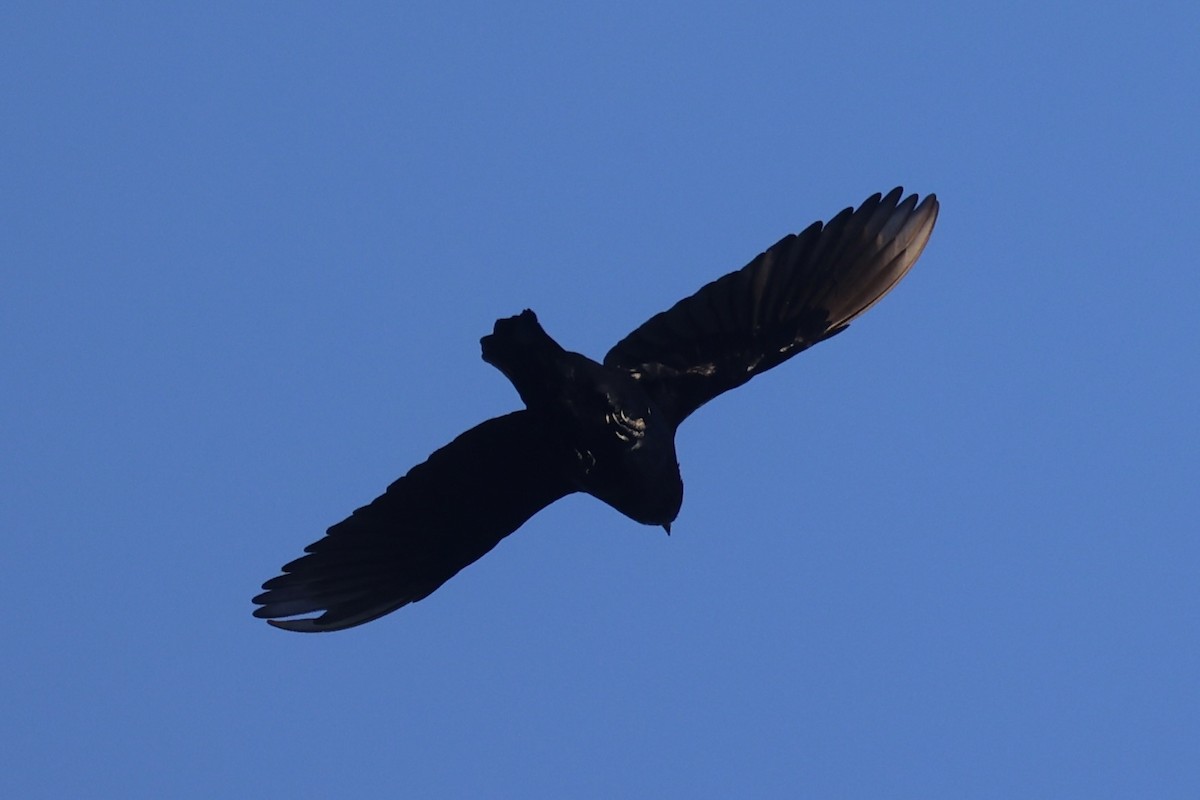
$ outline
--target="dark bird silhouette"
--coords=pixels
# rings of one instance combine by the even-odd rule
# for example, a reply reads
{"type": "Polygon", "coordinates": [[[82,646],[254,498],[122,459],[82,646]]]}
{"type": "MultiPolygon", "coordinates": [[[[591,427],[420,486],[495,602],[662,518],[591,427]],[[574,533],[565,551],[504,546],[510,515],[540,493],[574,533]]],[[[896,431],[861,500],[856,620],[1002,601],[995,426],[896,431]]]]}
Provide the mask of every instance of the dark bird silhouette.
{"type": "Polygon", "coordinates": [[[562,348],[543,330],[532,310],[496,322],[492,333],[481,339],[483,359],[500,370],[515,386],[526,409],[491,419],[465,432],[387,488],[385,493],[331,528],[262,588],[254,615],[287,630],[310,632],[340,630],[367,622],[426,597],[547,505],[572,492],[589,493],[637,522],[669,528],[680,510],[684,491],[673,441],[679,424],[706,402],[841,331],[882,297],[911,269],[929,240],[939,211],[935,195],[903,197],[899,186],[885,196],[872,195],[856,210],[848,207],[825,224],[815,222],[799,234],[786,236],[743,268],[714,281],[637,328],[608,351],[602,364],[562,348]]]}

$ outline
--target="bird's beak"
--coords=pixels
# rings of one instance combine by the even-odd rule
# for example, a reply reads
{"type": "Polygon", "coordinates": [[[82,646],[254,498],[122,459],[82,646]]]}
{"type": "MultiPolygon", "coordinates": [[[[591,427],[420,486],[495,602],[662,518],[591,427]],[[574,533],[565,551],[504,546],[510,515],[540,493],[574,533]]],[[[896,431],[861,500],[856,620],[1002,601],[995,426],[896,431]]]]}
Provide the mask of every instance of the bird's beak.
{"type": "Polygon", "coordinates": [[[663,527],[669,537],[671,530],[671,523],[667,523],[661,526],[663,527]]]}

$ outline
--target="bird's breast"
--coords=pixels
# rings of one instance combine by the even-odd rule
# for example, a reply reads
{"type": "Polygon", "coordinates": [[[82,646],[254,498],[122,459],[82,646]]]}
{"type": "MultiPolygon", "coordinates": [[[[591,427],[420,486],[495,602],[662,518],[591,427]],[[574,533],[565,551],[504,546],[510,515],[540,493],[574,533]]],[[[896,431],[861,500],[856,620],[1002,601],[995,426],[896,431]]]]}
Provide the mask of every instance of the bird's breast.
{"type": "Polygon", "coordinates": [[[675,520],[682,502],[682,485],[674,444],[674,431],[663,421],[656,420],[653,413],[644,414],[615,410],[605,416],[604,424],[589,431],[591,435],[575,445],[577,471],[573,479],[579,489],[598,498],[632,519],[645,524],[663,525],[675,520]]]}

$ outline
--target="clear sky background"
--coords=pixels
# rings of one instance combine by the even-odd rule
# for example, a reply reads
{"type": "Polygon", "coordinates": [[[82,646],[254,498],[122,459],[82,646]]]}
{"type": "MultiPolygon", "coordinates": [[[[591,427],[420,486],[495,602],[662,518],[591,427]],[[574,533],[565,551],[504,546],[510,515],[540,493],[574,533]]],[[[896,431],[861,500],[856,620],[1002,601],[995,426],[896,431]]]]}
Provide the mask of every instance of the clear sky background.
{"type": "Polygon", "coordinates": [[[5,797],[1194,798],[1200,795],[1200,367],[1200,14],[1195,3],[509,4],[7,3],[0,24],[0,529],[4,536],[0,794],[5,797]],[[531,306],[562,344],[596,357],[643,320],[799,228],[897,184],[941,198],[942,214],[925,256],[901,286],[843,335],[702,409],[679,434],[687,499],[671,538],[583,496],[555,504],[429,599],[353,632],[308,637],[278,631],[250,617],[250,597],[307,543],[462,430],[520,403],[505,378],[479,360],[478,340],[498,318],[531,306]]]}

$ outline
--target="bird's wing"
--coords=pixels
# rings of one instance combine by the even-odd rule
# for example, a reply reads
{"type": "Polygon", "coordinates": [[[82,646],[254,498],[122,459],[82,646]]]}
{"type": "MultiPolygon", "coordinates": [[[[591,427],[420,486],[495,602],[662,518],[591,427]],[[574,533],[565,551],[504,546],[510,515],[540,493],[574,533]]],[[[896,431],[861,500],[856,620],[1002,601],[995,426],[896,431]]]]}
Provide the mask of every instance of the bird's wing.
{"type": "Polygon", "coordinates": [[[906,274],[925,248],[938,215],[938,202],[932,193],[919,203],[916,194],[901,201],[903,190],[899,186],[885,196],[876,193],[856,209],[846,208],[826,224],[816,222],[800,233],[785,237],[742,269],[719,278],[638,327],[609,351],[604,360],[605,366],[626,369],[645,384],[662,409],[677,424],[710,399],[779,364],[799,352],[839,332],[881,298],[906,274]]]}
{"type": "Polygon", "coordinates": [[[325,537],[305,548],[306,555],[282,567],[282,574],[262,584],[265,591],[254,598],[256,616],[287,630],[310,632],[339,630],[365,623],[429,595],[458,572],[481,557],[543,507],[575,490],[567,481],[542,427],[528,411],[519,411],[481,423],[455,439],[387,488],[385,493],[328,530],[325,537]]]}

